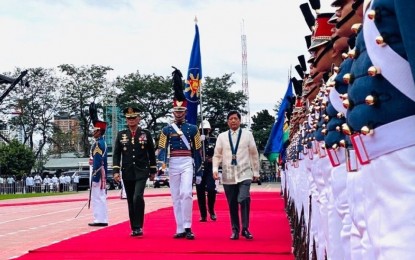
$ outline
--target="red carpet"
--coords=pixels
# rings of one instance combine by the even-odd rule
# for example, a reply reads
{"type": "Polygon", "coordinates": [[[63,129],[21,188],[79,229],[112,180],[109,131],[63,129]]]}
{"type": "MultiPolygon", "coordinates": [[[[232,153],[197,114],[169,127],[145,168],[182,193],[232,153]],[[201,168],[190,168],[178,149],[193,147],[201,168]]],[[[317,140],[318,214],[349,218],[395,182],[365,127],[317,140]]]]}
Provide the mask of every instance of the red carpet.
{"type": "Polygon", "coordinates": [[[30,251],[17,259],[137,259],[143,257],[151,257],[151,259],[200,259],[222,258],[231,259],[294,259],[291,250],[291,240],[289,224],[285,214],[283,200],[277,192],[252,192],[250,232],[254,235],[254,240],[247,240],[243,237],[235,241],[229,239],[231,232],[229,214],[225,197],[223,193],[217,195],[216,212],[218,218],[216,222],[209,221],[204,223],[198,222],[199,214],[196,200],[194,204],[193,225],[192,229],[197,239],[191,241],[184,239],[173,239],[172,237],[175,232],[175,225],[172,207],[159,210],[146,215],[144,227],[144,236],[140,238],[133,238],[129,236],[130,230],[128,221],[123,223],[105,228],[48,246],[30,251]]]}

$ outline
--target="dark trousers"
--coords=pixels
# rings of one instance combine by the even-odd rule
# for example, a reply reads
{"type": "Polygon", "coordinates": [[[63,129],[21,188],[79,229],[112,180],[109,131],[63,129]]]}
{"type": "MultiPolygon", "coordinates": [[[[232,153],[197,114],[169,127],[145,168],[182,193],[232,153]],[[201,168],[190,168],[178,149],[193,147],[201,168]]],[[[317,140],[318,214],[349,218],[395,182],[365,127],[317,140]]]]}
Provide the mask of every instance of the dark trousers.
{"type": "Polygon", "coordinates": [[[251,180],[245,180],[239,183],[230,185],[225,184],[223,185],[228,204],[229,208],[232,228],[232,232],[239,233],[240,231],[239,206],[240,204],[240,211],[242,226],[242,230],[249,229],[250,201],[250,190],[251,180]]]}
{"type": "Polygon", "coordinates": [[[210,170],[205,168],[201,183],[198,185],[196,185],[197,199],[201,217],[206,219],[207,215],[207,210],[208,210],[210,215],[211,214],[215,214],[214,205],[215,205],[216,197],[216,190],[215,181],[213,178],[212,170],[210,167],[210,170]],[[207,201],[208,209],[207,209],[206,204],[206,191],[207,193],[207,201]]]}
{"type": "Polygon", "coordinates": [[[143,194],[144,196],[144,190],[146,186],[146,179],[141,180],[123,180],[127,197],[128,208],[129,212],[130,225],[132,230],[138,229],[143,227],[144,220],[145,204],[143,194]]]}

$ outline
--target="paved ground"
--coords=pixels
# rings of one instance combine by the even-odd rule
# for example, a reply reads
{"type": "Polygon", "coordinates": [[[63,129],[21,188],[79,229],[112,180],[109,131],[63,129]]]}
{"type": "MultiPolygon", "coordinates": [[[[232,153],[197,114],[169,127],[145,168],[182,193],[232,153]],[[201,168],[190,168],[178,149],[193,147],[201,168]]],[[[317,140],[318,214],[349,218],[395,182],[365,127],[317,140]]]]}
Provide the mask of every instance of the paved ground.
{"type": "MultiPolygon", "coordinates": [[[[73,194],[25,199],[19,199],[0,201],[0,259],[9,259],[25,254],[29,250],[38,248],[44,246],[99,229],[95,227],[90,227],[86,224],[92,221],[92,210],[85,208],[80,212],[80,210],[87,204],[88,191],[73,194]]],[[[128,216],[126,200],[120,199],[120,190],[113,190],[108,192],[109,225],[114,225],[128,220],[128,216]]],[[[146,188],[145,194],[146,198],[146,214],[161,208],[172,206],[169,188],[157,188],[146,188]]],[[[252,184],[251,191],[265,191],[274,192],[280,190],[280,183],[263,183],[262,185],[252,184]]],[[[222,186],[218,192],[223,192],[222,186]]]]}

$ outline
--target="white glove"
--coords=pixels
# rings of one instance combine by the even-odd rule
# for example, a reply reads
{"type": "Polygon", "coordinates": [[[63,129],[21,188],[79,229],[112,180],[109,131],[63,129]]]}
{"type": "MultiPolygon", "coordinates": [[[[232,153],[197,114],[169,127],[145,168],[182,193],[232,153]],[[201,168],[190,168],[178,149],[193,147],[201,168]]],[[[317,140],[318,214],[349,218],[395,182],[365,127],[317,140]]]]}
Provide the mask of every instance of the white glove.
{"type": "Polygon", "coordinates": [[[203,141],[207,138],[206,137],[205,135],[201,135],[200,138],[201,141],[203,141]]]}
{"type": "Polygon", "coordinates": [[[202,177],[200,176],[196,176],[196,185],[199,185],[201,183],[202,179],[202,177]]]}

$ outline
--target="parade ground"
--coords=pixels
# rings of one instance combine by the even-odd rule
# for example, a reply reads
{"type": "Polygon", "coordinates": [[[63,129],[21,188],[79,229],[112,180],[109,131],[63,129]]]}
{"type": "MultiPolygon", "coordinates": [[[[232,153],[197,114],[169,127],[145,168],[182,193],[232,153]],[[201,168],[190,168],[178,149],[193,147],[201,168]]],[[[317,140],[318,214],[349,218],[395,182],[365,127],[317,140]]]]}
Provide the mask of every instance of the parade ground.
{"type": "MultiPolygon", "coordinates": [[[[128,244],[136,238],[129,237],[128,213],[126,200],[120,198],[120,190],[114,190],[108,192],[109,227],[89,227],[87,223],[92,222],[92,209],[88,209],[87,202],[89,191],[57,196],[7,200],[0,202],[0,259],[47,259],[51,258],[59,259],[133,259],[135,254],[150,254],[154,259],[175,253],[182,258],[192,257],[214,253],[218,256],[233,254],[225,249],[221,250],[213,244],[207,248],[201,243],[208,244],[217,241],[229,242],[230,230],[229,217],[223,187],[220,186],[217,198],[217,214],[219,218],[217,222],[200,223],[197,205],[195,200],[193,212],[193,227],[196,237],[195,241],[186,241],[190,244],[180,251],[177,247],[169,249],[175,229],[169,188],[165,187],[159,188],[148,187],[145,192],[146,208],[146,216],[144,228],[144,234],[139,243],[154,240],[161,242],[143,251],[131,251],[127,254],[120,253],[121,248],[118,243],[128,244]],[[89,247],[92,251],[88,255],[89,247]]],[[[245,253],[246,257],[254,257],[259,254],[263,254],[261,259],[293,259],[291,252],[291,239],[287,219],[281,206],[276,207],[275,199],[282,206],[282,199],[279,194],[280,190],[280,183],[263,183],[262,185],[252,184],[251,188],[252,194],[251,231],[254,235],[254,240],[250,241],[248,245],[238,244],[241,248],[234,249],[245,253]],[[259,206],[261,199],[265,204],[259,206]],[[251,248],[245,252],[245,246],[251,248]],[[277,222],[282,228],[276,226],[277,222]],[[269,200],[269,206],[265,203],[269,200]],[[269,225],[264,224],[269,221],[269,225]]]]}

